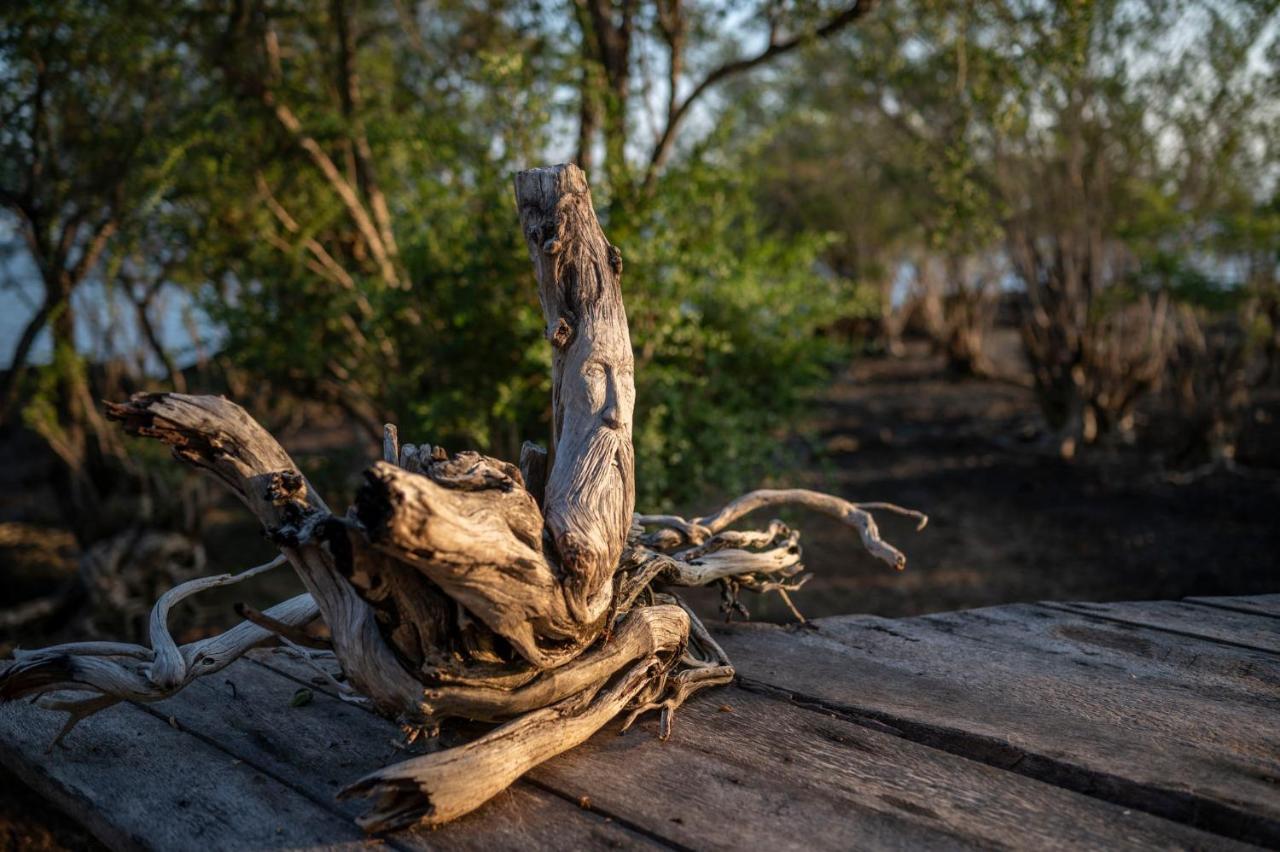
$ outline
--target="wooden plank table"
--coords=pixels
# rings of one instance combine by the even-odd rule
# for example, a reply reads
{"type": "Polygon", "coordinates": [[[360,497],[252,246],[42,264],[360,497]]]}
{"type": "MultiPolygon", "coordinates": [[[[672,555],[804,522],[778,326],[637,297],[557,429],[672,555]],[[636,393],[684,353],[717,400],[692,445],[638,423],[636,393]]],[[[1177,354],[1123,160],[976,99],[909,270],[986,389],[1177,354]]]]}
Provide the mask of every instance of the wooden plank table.
{"type": "Polygon", "coordinates": [[[681,709],[671,741],[657,742],[652,721],[621,737],[614,723],[583,746],[547,763],[475,813],[436,831],[413,830],[369,840],[351,822],[362,803],[334,799],[339,788],[376,767],[401,759],[395,725],[338,699],[312,667],[280,652],[260,651],[158,705],[119,705],[85,721],[52,755],[45,752],[62,718],[20,702],[0,708],[0,761],[112,847],[161,849],[348,848],[379,845],[395,849],[755,848],[792,849],[1017,847],[1022,848],[1280,848],[1280,595],[1145,603],[1016,605],[895,620],[866,616],[827,618],[800,626],[724,625],[713,629],[739,669],[737,684],[703,694],[681,709]],[[305,686],[314,698],[300,707],[291,700],[305,686]]]}

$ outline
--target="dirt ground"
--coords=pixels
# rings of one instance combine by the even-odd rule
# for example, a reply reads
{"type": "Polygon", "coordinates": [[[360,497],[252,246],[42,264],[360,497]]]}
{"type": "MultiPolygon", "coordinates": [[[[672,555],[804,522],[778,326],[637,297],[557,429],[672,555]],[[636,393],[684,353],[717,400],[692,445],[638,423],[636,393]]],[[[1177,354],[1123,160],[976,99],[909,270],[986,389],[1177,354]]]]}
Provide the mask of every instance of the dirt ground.
{"type": "MultiPolygon", "coordinates": [[[[867,556],[851,531],[828,519],[808,514],[783,514],[783,519],[800,529],[811,580],[793,598],[807,617],[857,612],[893,617],[1022,601],[1147,599],[1280,591],[1280,527],[1274,518],[1280,492],[1280,399],[1263,399],[1255,407],[1240,452],[1241,470],[1189,478],[1168,475],[1151,455],[1130,447],[1092,452],[1068,462],[1043,449],[1043,426],[1010,338],[1000,339],[1005,379],[955,379],[944,372],[942,361],[917,345],[902,359],[858,359],[814,400],[812,416],[789,445],[805,460],[799,469],[778,475],[770,485],[816,487],[857,501],[889,501],[928,512],[931,521],[921,533],[907,520],[880,514],[881,532],[908,555],[908,569],[898,574],[867,556]]],[[[30,447],[0,444],[0,479],[8,480],[0,498],[0,617],[24,600],[48,593],[75,573],[74,543],[17,495],[40,494],[42,474],[30,447]]],[[[8,775],[0,772],[0,850],[90,848],[91,840],[8,775]]],[[[211,511],[205,530],[209,573],[236,571],[271,557],[271,548],[237,505],[211,511]]],[[[297,583],[287,573],[253,588],[212,595],[177,616],[190,622],[186,641],[232,620],[234,599],[262,605],[294,592],[297,583]]],[[[757,619],[785,621],[792,617],[778,599],[746,596],[742,599],[757,619]]],[[[336,434],[332,440],[287,441],[290,450],[322,457],[330,443],[349,445],[351,438],[336,434]]],[[[0,656],[19,639],[27,646],[66,637],[57,630],[46,636],[0,636],[0,656]]],[[[695,601],[708,617],[717,617],[717,595],[707,590],[695,601]]]]}
{"type": "MultiPolygon", "coordinates": [[[[835,522],[795,515],[812,578],[794,598],[807,616],[860,612],[892,617],[1042,599],[1099,601],[1274,592],[1280,589],[1280,529],[1274,521],[1280,490],[1280,440],[1275,399],[1263,399],[1252,412],[1239,451],[1240,470],[1187,478],[1162,469],[1157,460],[1134,447],[1086,452],[1068,463],[1042,447],[1042,420],[1006,337],[1003,364],[1011,380],[957,380],[945,374],[942,362],[918,349],[902,360],[860,360],[847,369],[818,401],[811,428],[816,449],[809,469],[793,478],[795,483],[831,491],[852,500],[893,502],[929,513],[927,529],[916,533],[909,522],[881,514],[881,532],[909,556],[906,571],[897,574],[866,556],[853,536],[835,522]]],[[[771,604],[759,612],[764,618],[783,618],[782,608],[771,604]]]]}

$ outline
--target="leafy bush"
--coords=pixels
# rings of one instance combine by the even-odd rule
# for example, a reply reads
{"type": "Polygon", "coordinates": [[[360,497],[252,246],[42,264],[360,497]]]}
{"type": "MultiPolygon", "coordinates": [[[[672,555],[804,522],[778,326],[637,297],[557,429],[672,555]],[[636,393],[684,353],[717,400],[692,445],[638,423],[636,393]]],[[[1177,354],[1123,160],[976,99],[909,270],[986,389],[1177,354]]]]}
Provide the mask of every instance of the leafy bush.
{"type": "MultiPolygon", "coordinates": [[[[134,18],[151,23],[146,38],[179,57],[160,76],[118,72],[103,63],[103,78],[127,93],[151,79],[164,123],[133,132],[146,141],[149,167],[131,184],[128,209],[139,224],[114,239],[99,266],[104,285],[145,293],[178,284],[197,294],[220,334],[220,362],[230,366],[227,389],[196,378],[192,390],[225,390],[294,423],[315,412],[302,399],[340,408],[369,433],[371,450],[384,420],[397,421],[404,439],[516,458],[522,439],[549,436],[549,359],[533,277],[510,192],[515,171],[546,162],[573,140],[565,130],[597,95],[591,63],[563,30],[574,22],[521,0],[498,0],[483,11],[454,3],[411,17],[398,4],[299,2],[249,5],[241,15],[212,15],[177,2],[155,17],[139,3],[100,11],[107,24],[131,31],[134,18]]],[[[780,236],[754,206],[754,161],[736,140],[747,136],[723,107],[709,137],[693,151],[671,148],[667,167],[644,172],[639,125],[615,114],[606,128],[608,157],[590,175],[606,231],[621,249],[638,362],[637,434],[640,500],[657,508],[703,491],[742,487],[778,456],[779,437],[808,389],[825,376],[836,345],[814,333],[821,325],[867,308],[851,283],[818,267],[825,241],[804,230],[780,236]]],[[[26,13],[5,20],[10,34],[27,33],[26,13]]],[[[97,29],[68,18],[78,44],[97,29]]],[[[183,379],[157,343],[172,386],[183,379]]],[[[26,60],[21,73],[33,75],[40,62],[26,60]]]]}
{"type": "Polygon", "coordinates": [[[637,358],[637,451],[639,499],[646,508],[695,497],[709,488],[740,490],[759,480],[764,464],[780,460],[780,438],[810,389],[827,377],[830,364],[843,353],[838,344],[816,332],[837,317],[872,315],[875,301],[853,283],[821,271],[817,261],[826,240],[812,236],[784,238],[765,232],[742,171],[692,161],[665,177],[647,210],[628,223],[610,223],[611,239],[624,248],[624,284],[637,358]]]}
{"type": "MultiPolygon", "coordinates": [[[[643,210],[604,223],[611,240],[623,249],[625,291],[636,352],[638,393],[636,429],[640,499],[645,507],[667,506],[711,488],[738,489],[757,479],[762,465],[778,458],[779,437],[808,390],[825,377],[839,346],[815,331],[835,317],[870,310],[851,283],[820,272],[816,260],[823,241],[813,237],[782,239],[763,233],[746,183],[727,170],[694,163],[670,174],[643,210]]],[[[344,360],[345,392],[357,390],[398,422],[404,439],[476,448],[508,458],[516,458],[520,440],[549,433],[549,350],[540,335],[542,324],[532,273],[507,192],[510,176],[489,173],[489,185],[470,187],[463,200],[417,203],[416,227],[399,227],[413,288],[404,292],[361,281],[370,312],[358,327],[371,346],[389,349],[395,368],[377,351],[344,360]]],[[[308,271],[267,255],[246,277],[254,281],[232,300],[213,299],[208,308],[230,329],[227,352],[243,369],[297,395],[326,395],[333,359],[357,351],[346,316],[359,295],[331,292],[308,271]]]]}

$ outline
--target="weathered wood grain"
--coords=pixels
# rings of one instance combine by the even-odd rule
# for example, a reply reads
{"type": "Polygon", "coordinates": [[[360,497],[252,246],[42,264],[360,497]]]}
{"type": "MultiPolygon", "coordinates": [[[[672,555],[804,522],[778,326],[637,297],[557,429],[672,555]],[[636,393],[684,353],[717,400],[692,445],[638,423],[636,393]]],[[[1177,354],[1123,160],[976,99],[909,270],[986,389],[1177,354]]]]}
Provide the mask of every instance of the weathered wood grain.
{"type": "Polygon", "coordinates": [[[657,743],[652,720],[619,737],[616,720],[579,749],[549,761],[475,813],[435,831],[417,829],[367,841],[349,819],[360,809],[333,797],[352,778],[405,757],[395,725],[361,707],[337,700],[338,684],[282,652],[259,651],[163,702],[143,707],[123,704],[87,720],[51,758],[42,752],[60,725],[59,717],[23,703],[0,706],[0,760],[114,847],[176,849],[387,846],[398,849],[727,848],[1233,848],[1243,841],[1280,846],[1280,653],[1247,646],[1265,640],[1273,616],[1189,603],[1112,605],[1092,615],[1083,607],[1019,605],[893,621],[869,617],[821,619],[810,629],[738,624],[713,630],[743,674],[741,685],[703,695],[681,708],[672,741],[657,743]],[[1198,633],[1161,624],[1206,611],[1198,633]]]}
{"type": "Polygon", "coordinates": [[[1280,620],[1262,615],[1245,613],[1216,607],[1203,606],[1193,602],[1165,601],[1148,602],[1043,604],[1052,608],[1075,612],[1125,623],[1150,627],[1175,633],[1250,648],[1280,653],[1280,620]]]}
{"type": "MultiPolygon", "coordinates": [[[[277,441],[240,406],[223,397],[137,393],[127,403],[107,403],[107,418],[119,421],[128,434],[154,438],[172,447],[175,457],[221,480],[256,515],[267,535],[288,558],[329,628],[334,648],[345,661],[346,670],[367,697],[376,702],[388,716],[413,714],[421,691],[419,682],[401,666],[382,636],[374,610],[344,577],[344,565],[360,542],[352,539],[348,548],[338,544],[347,538],[341,522],[331,516],[327,506],[277,441]]],[[[128,698],[128,693],[107,689],[106,693],[128,698]]]]}
{"type": "MultiPolygon", "coordinates": [[[[216,680],[198,681],[187,690],[157,706],[159,711],[173,716],[181,727],[213,742],[236,759],[271,773],[339,816],[348,826],[363,809],[361,802],[335,800],[336,792],[361,776],[411,755],[398,748],[399,731],[392,722],[331,696],[320,683],[306,687],[312,695],[306,703],[294,707],[294,696],[303,685],[258,662],[242,659],[216,680]]],[[[440,829],[400,832],[387,837],[400,848],[497,849],[624,848],[653,847],[652,841],[528,784],[517,784],[471,814],[440,829]]],[[[297,663],[287,663],[300,678],[310,682],[315,675],[297,663]]]]}
{"type": "Polygon", "coordinates": [[[1081,792],[1241,840],[1274,845],[1280,842],[1280,662],[1276,655],[1024,605],[891,621],[870,617],[821,619],[816,630],[790,630],[752,625],[718,629],[717,638],[733,658],[744,683],[772,685],[867,722],[889,724],[911,739],[1081,792]]]}
{"type": "Polygon", "coordinates": [[[1254,614],[1280,617],[1280,594],[1266,594],[1268,595],[1211,597],[1191,597],[1184,599],[1189,602],[1231,610],[1254,614]]]}
{"type": "MultiPolygon", "coordinates": [[[[1228,841],[1167,821],[1066,791],[795,705],[785,701],[731,687],[692,701],[680,711],[671,741],[658,743],[652,721],[621,737],[614,723],[581,747],[535,769],[530,779],[575,802],[586,796],[593,810],[648,830],[672,843],[695,848],[721,849],[968,848],[1005,844],[1041,848],[1096,846],[1143,849],[1155,845],[1204,848],[1232,846],[1228,841]]],[[[315,675],[297,661],[282,655],[256,651],[256,658],[307,681],[315,675]]]]}
{"type": "Polygon", "coordinates": [[[1177,847],[1184,848],[1233,847],[1231,842],[1178,824],[1067,791],[780,700],[731,687],[696,698],[682,708],[671,740],[655,743],[656,725],[648,723],[620,738],[610,726],[582,748],[540,766],[532,777],[569,795],[589,795],[593,807],[649,826],[679,844],[701,849],[865,849],[988,848],[1005,845],[1036,849],[1177,847]]]}
{"type": "Polygon", "coordinates": [[[363,849],[369,840],[348,820],[320,806],[287,785],[133,705],[117,705],[84,721],[52,755],[44,752],[61,724],[60,716],[21,702],[0,706],[0,760],[22,780],[72,816],[106,844],[116,849],[208,850],[212,849],[298,847],[363,849]]]}
{"type": "Polygon", "coordinates": [[[621,288],[622,260],[620,251],[608,242],[596,216],[585,173],[574,164],[519,171],[513,184],[521,224],[537,279],[552,363],[552,439],[554,448],[543,497],[546,530],[564,576],[562,596],[579,620],[593,625],[592,636],[598,635],[597,616],[609,605],[611,580],[624,546],[635,509],[634,455],[632,429],[635,395],[634,358],[621,288]]]}

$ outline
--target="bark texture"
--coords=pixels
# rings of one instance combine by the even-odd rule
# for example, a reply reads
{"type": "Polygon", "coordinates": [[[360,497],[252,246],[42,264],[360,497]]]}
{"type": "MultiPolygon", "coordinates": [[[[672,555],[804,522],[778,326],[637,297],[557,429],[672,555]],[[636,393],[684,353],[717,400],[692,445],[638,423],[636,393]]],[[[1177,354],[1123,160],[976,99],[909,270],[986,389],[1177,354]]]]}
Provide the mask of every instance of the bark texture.
{"type": "Polygon", "coordinates": [[[520,173],[515,186],[519,216],[536,275],[552,358],[552,453],[527,442],[518,466],[472,452],[449,453],[428,443],[405,443],[392,423],[349,512],[335,516],[278,443],[240,407],[221,397],[151,394],[108,406],[107,414],[129,432],[165,442],[179,460],[205,470],[238,495],[281,551],[281,558],[238,575],[191,580],[162,595],[151,614],[150,647],[101,642],[75,643],[17,655],[0,666],[0,701],[30,696],[69,716],[59,739],[81,719],[121,700],[158,701],[265,641],[280,641],[309,661],[318,653],[335,655],[344,673],[343,694],[399,721],[409,744],[451,718],[499,724],[470,743],[389,766],[354,783],[345,794],[371,797],[373,805],[361,822],[369,830],[387,830],[420,820],[437,825],[475,809],[532,767],[580,743],[615,716],[659,711],[663,739],[670,735],[676,710],[692,693],[733,679],[733,665],[696,616],[671,592],[683,586],[720,585],[726,613],[746,612],[738,596],[743,590],[787,596],[803,582],[799,535],[777,520],[761,530],[729,530],[737,520],[761,508],[793,503],[835,516],[856,530],[867,550],[896,569],[904,566],[903,554],[880,538],[871,509],[925,516],[887,504],[858,504],[804,490],[755,491],[700,519],[634,514],[634,362],[621,289],[622,257],[602,233],[583,172],[570,164],[520,173]],[[187,595],[248,578],[288,561],[309,593],[260,613],[242,608],[246,622],[220,636],[179,647],[168,632],[167,611],[187,595]],[[328,646],[304,628],[319,616],[329,630],[328,646]]]}
{"type": "Polygon", "coordinates": [[[574,165],[526,171],[517,176],[515,190],[521,223],[537,278],[546,336],[552,347],[552,420],[555,454],[545,491],[546,526],[566,577],[566,597],[573,614],[583,621],[593,622],[608,609],[611,577],[630,529],[635,500],[632,428],[635,397],[633,355],[621,290],[621,252],[608,243],[599,225],[584,174],[574,165]]]}

